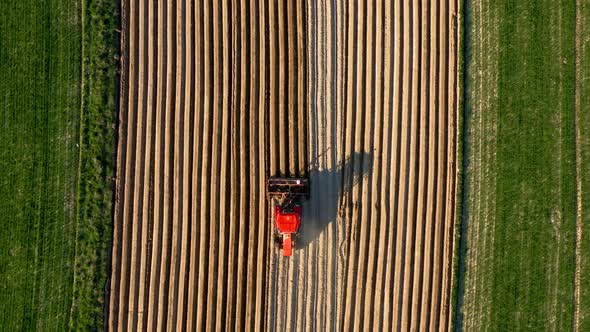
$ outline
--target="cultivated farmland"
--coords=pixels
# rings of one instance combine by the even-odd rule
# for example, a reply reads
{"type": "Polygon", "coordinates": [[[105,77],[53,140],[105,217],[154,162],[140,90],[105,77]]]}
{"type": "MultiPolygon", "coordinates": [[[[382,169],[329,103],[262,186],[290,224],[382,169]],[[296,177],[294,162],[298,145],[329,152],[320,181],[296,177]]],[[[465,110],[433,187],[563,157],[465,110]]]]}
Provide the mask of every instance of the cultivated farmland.
{"type": "MultiPolygon", "coordinates": [[[[454,218],[455,172],[457,31],[454,19],[457,12],[457,3],[452,1],[428,2],[410,1],[344,2],[317,1],[308,4],[308,129],[311,193],[311,201],[305,207],[301,241],[305,244],[292,259],[284,259],[278,250],[270,251],[267,322],[270,329],[335,330],[445,329],[449,326],[451,262],[454,218]]],[[[277,172],[270,163],[270,173],[277,172]]]]}
{"type": "Polygon", "coordinates": [[[332,1],[158,1],[123,0],[121,103],[112,270],[108,321],[110,329],[162,329],[295,330],[448,329],[450,325],[450,302],[455,211],[455,179],[457,123],[457,60],[458,38],[456,1],[366,1],[361,3],[332,1]],[[285,259],[271,241],[270,207],[265,198],[265,177],[280,175],[310,176],[311,200],[304,205],[302,233],[293,257],[285,259]]]}

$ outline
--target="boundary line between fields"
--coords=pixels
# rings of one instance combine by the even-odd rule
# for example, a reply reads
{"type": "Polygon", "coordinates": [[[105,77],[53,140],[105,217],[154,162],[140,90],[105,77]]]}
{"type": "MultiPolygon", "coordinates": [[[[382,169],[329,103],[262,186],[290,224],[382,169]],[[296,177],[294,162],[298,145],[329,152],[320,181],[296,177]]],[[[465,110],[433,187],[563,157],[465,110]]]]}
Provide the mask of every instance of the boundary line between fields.
{"type": "Polygon", "coordinates": [[[467,170],[469,166],[469,147],[468,143],[469,121],[470,111],[468,97],[469,86],[468,73],[468,65],[470,61],[471,47],[469,39],[470,35],[469,27],[471,23],[470,8],[471,8],[469,0],[462,0],[460,11],[459,50],[460,64],[458,69],[460,77],[458,81],[460,84],[460,105],[458,118],[462,120],[460,121],[457,140],[460,144],[457,148],[458,158],[460,161],[460,167],[457,173],[457,178],[459,191],[457,195],[459,199],[456,205],[458,212],[457,219],[459,229],[458,234],[458,246],[455,253],[457,260],[455,271],[456,285],[454,302],[452,316],[452,331],[462,331],[462,324],[463,318],[462,311],[462,307],[465,290],[465,266],[468,216],[467,201],[468,179],[467,174],[467,170]]]}
{"type": "Polygon", "coordinates": [[[580,14],[581,0],[576,0],[574,17],[575,21],[574,36],[574,104],[574,136],[575,158],[575,171],[576,193],[575,201],[576,207],[576,224],[575,247],[574,255],[575,259],[574,286],[574,304],[573,327],[573,331],[579,331],[580,289],[581,250],[582,232],[582,185],[580,177],[581,163],[580,130],[579,126],[580,100],[580,90],[578,86],[579,82],[581,61],[580,52],[580,39],[581,21],[580,14]]]}
{"type": "Polygon", "coordinates": [[[85,14],[85,0],[80,0],[80,23],[81,27],[80,42],[80,87],[79,91],[80,105],[78,125],[78,142],[77,146],[78,150],[78,164],[76,178],[75,209],[74,207],[75,218],[74,259],[73,270],[72,297],[70,307],[70,316],[68,320],[68,324],[69,328],[72,328],[74,323],[73,318],[74,309],[76,301],[75,295],[77,282],[77,274],[79,242],[80,205],[80,197],[82,160],[82,156],[84,107],[84,58],[85,50],[84,46],[85,42],[85,14]]]}

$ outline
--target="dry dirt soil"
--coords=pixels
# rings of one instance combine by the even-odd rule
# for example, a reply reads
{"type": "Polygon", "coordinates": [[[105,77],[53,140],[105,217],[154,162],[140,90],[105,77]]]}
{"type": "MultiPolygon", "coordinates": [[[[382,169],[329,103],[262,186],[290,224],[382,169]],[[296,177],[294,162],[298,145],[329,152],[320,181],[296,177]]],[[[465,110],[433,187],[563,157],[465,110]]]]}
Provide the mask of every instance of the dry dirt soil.
{"type": "Polygon", "coordinates": [[[108,321],[111,330],[153,329],[184,330],[449,330],[454,239],[458,96],[457,92],[458,0],[340,1],[193,0],[173,1],[123,0],[121,100],[114,235],[108,321]],[[310,176],[312,197],[305,203],[301,234],[294,256],[286,259],[273,244],[269,205],[265,197],[266,176],[310,176]]]}

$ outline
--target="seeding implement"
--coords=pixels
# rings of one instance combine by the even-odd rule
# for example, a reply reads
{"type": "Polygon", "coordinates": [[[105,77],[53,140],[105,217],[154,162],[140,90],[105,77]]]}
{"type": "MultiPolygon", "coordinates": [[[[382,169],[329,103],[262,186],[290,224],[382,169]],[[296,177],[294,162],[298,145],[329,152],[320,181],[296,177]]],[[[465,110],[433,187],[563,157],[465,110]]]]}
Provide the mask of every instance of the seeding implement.
{"type": "Polygon", "coordinates": [[[273,214],[275,230],[275,241],[282,247],[284,256],[291,256],[294,245],[294,237],[296,237],[301,224],[302,207],[301,202],[309,197],[309,181],[305,178],[275,178],[267,178],[267,197],[270,201],[273,207],[273,214]]]}

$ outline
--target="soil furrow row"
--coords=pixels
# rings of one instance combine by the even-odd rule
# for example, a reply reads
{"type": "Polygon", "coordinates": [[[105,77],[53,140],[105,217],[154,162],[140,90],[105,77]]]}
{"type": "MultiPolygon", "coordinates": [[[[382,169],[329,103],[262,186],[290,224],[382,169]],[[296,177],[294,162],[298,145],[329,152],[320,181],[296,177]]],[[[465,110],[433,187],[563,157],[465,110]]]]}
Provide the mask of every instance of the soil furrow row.
{"type": "MultiPolygon", "coordinates": [[[[382,152],[380,156],[380,177],[378,186],[373,191],[380,191],[381,196],[379,201],[380,211],[380,220],[391,220],[390,194],[392,190],[389,186],[392,177],[391,168],[392,142],[393,138],[392,131],[393,105],[391,101],[392,96],[391,92],[395,83],[390,81],[392,77],[392,55],[393,24],[392,19],[392,6],[391,2],[385,2],[381,14],[377,16],[383,26],[383,31],[381,35],[381,42],[376,44],[377,50],[382,45],[381,57],[383,72],[379,77],[377,86],[380,86],[382,99],[376,103],[376,108],[383,112],[382,124],[380,133],[382,152]]],[[[384,298],[375,314],[372,329],[381,330],[386,328],[385,323],[388,314],[387,309],[389,301],[388,295],[390,283],[388,268],[393,263],[391,233],[391,222],[385,222],[379,232],[379,244],[376,248],[377,266],[377,282],[375,286],[376,292],[374,296],[374,302],[384,298]]],[[[382,72],[377,68],[377,74],[382,72]]]]}
{"type": "Polygon", "coordinates": [[[428,129],[429,95],[427,91],[429,84],[429,42],[428,38],[429,6],[429,1],[421,1],[419,7],[420,12],[419,21],[419,35],[418,35],[420,46],[420,76],[418,90],[423,91],[418,100],[420,113],[418,132],[417,154],[419,163],[418,168],[416,216],[416,222],[415,259],[414,269],[419,272],[414,274],[412,285],[413,291],[411,295],[412,301],[411,311],[412,317],[410,328],[415,330],[419,330],[423,321],[423,317],[421,312],[424,271],[426,267],[424,263],[425,257],[429,255],[429,251],[425,251],[425,238],[426,228],[431,225],[432,219],[428,218],[426,213],[427,197],[428,153],[429,133],[428,129]]]}
{"type": "MultiPolygon", "coordinates": [[[[117,147],[117,153],[115,189],[115,198],[116,202],[114,212],[112,254],[112,264],[111,269],[109,298],[108,323],[108,329],[113,330],[118,326],[119,320],[119,297],[121,277],[122,254],[123,232],[123,222],[124,210],[121,206],[120,202],[124,199],[125,192],[124,190],[125,186],[127,158],[127,133],[129,117],[128,112],[123,112],[118,117],[119,125],[118,131],[119,143],[117,147]]],[[[121,3],[121,20],[122,32],[120,41],[121,47],[120,104],[124,107],[128,105],[129,97],[129,57],[128,53],[129,47],[129,25],[128,2],[121,3]]]]}
{"type": "Polygon", "coordinates": [[[203,149],[203,140],[202,136],[203,128],[203,104],[200,98],[195,98],[195,96],[203,96],[204,90],[204,59],[203,36],[203,1],[197,1],[194,5],[194,11],[191,21],[194,32],[190,49],[194,48],[194,89],[195,93],[191,95],[192,104],[191,108],[194,112],[194,133],[192,138],[193,144],[192,174],[191,191],[192,194],[191,205],[190,263],[189,264],[187,308],[186,317],[186,330],[191,331],[197,328],[195,312],[196,313],[200,291],[198,287],[198,279],[200,268],[201,257],[199,255],[199,249],[201,241],[199,225],[200,221],[199,208],[199,203],[201,199],[201,193],[199,192],[201,180],[200,175],[202,171],[200,161],[203,149]]]}
{"type": "Polygon", "coordinates": [[[135,161],[135,148],[137,113],[136,103],[137,99],[136,91],[138,83],[136,68],[137,63],[136,54],[137,24],[134,16],[136,3],[130,1],[129,6],[130,22],[129,35],[130,39],[129,48],[129,57],[131,60],[129,66],[129,95],[127,107],[132,111],[128,114],[126,152],[127,158],[124,170],[125,174],[125,187],[123,196],[122,229],[122,238],[121,269],[119,289],[118,288],[119,302],[118,323],[122,326],[127,326],[127,311],[129,307],[128,299],[129,291],[128,287],[130,275],[128,272],[130,257],[130,228],[132,225],[124,222],[132,213],[129,208],[131,203],[134,179],[134,169],[132,165],[135,161]]]}
{"type": "Polygon", "coordinates": [[[172,36],[171,44],[174,45],[175,52],[174,57],[176,66],[174,75],[172,78],[175,92],[174,95],[169,96],[174,104],[173,109],[173,117],[171,131],[170,150],[172,162],[171,163],[171,189],[169,205],[171,209],[170,213],[171,217],[170,232],[170,263],[167,288],[168,300],[168,308],[166,320],[168,330],[176,330],[177,300],[170,301],[170,299],[177,299],[178,279],[178,271],[181,259],[179,250],[181,245],[182,225],[180,220],[182,211],[181,201],[182,191],[182,179],[181,170],[184,159],[182,138],[183,134],[184,112],[183,87],[184,83],[182,77],[185,71],[185,64],[183,56],[183,39],[184,34],[182,33],[183,17],[180,15],[183,10],[181,3],[176,3],[169,13],[175,17],[172,23],[175,29],[172,36]]]}
{"type": "MultiPolygon", "coordinates": [[[[136,107],[137,111],[135,139],[136,145],[134,163],[134,169],[133,200],[131,203],[131,220],[137,220],[142,217],[140,216],[141,208],[140,201],[143,196],[139,193],[142,192],[144,163],[144,131],[145,127],[144,122],[145,113],[144,106],[145,103],[143,97],[145,94],[144,86],[137,85],[137,102],[136,107]]],[[[137,295],[138,288],[136,284],[138,275],[137,271],[140,253],[138,248],[141,244],[138,239],[142,228],[140,224],[133,224],[129,241],[131,246],[129,263],[130,275],[129,281],[128,310],[131,316],[127,323],[129,329],[133,329],[136,325],[135,316],[138,298],[137,295]]],[[[137,50],[137,81],[144,79],[146,60],[145,48],[143,34],[145,29],[141,28],[144,23],[140,16],[144,10],[143,5],[143,1],[138,1],[135,8],[139,14],[138,17],[138,24],[136,44],[137,50]]]]}
{"type": "Polygon", "coordinates": [[[159,308],[159,288],[161,265],[161,261],[162,225],[164,218],[162,214],[163,172],[164,159],[159,157],[163,151],[164,131],[163,133],[164,125],[165,93],[166,89],[165,85],[166,59],[164,55],[166,51],[166,44],[164,40],[165,25],[166,21],[163,17],[164,11],[164,4],[160,2],[157,9],[157,42],[158,48],[157,52],[156,91],[156,103],[155,107],[156,119],[155,144],[154,148],[155,152],[154,157],[155,166],[154,177],[154,215],[152,237],[152,243],[154,250],[152,250],[150,279],[149,286],[148,316],[146,325],[148,330],[152,330],[156,328],[157,321],[156,319],[159,308]],[[159,158],[158,162],[155,158],[159,158]]]}
{"type": "Polygon", "coordinates": [[[207,269],[209,257],[207,247],[209,243],[208,220],[209,222],[209,203],[212,199],[209,195],[210,167],[211,136],[210,132],[213,104],[214,103],[212,89],[213,82],[216,74],[212,72],[213,56],[213,36],[212,31],[215,20],[212,16],[212,5],[210,1],[204,0],[202,10],[203,31],[204,77],[203,83],[204,91],[202,102],[202,111],[204,115],[203,131],[201,133],[203,140],[203,151],[201,157],[200,215],[199,222],[200,234],[198,285],[197,284],[198,294],[196,308],[196,318],[195,320],[197,329],[204,329],[205,323],[207,293],[210,289],[207,282],[207,269]]]}
{"type": "Polygon", "coordinates": [[[436,207],[435,196],[435,188],[437,176],[436,165],[436,156],[437,152],[436,147],[437,138],[436,131],[436,122],[438,111],[436,86],[438,82],[438,74],[436,65],[437,53],[436,36],[438,31],[436,25],[438,12],[435,4],[430,3],[427,16],[423,19],[427,20],[428,50],[428,57],[423,58],[424,63],[427,64],[427,68],[428,82],[424,82],[427,89],[428,103],[423,106],[427,108],[428,115],[426,118],[428,129],[428,136],[427,145],[428,153],[427,157],[428,163],[428,167],[426,189],[426,207],[425,216],[426,222],[424,238],[424,250],[425,254],[423,274],[420,317],[422,329],[428,329],[431,315],[430,308],[430,304],[433,286],[431,282],[432,278],[432,269],[434,258],[432,257],[433,237],[433,231],[436,226],[435,211],[436,207]]]}
{"type": "Polygon", "coordinates": [[[147,319],[149,307],[148,305],[149,293],[149,277],[151,273],[151,265],[150,265],[152,253],[153,214],[154,198],[153,194],[154,172],[154,160],[153,147],[155,143],[155,133],[156,129],[155,116],[155,103],[156,83],[155,85],[156,60],[157,54],[154,45],[154,38],[149,38],[149,35],[155,31],[154,11],[154,6],[152,2],[147,1],[147,8],[144,9],[144,13],[147,17],[144,27],[146,28],[146,32],[143,37],[146,44],[147,69],[144,77],[148,82],[147,86],[146,101],[145,107],[147,112],[145,146],[145,164],[146,169],[144,174],[143,207],[142,215],[146,222],[142,227],[141,243],[145,254],[141,255],[139,277],[138,311],[137,330],[143,330],[147,319]]]}

